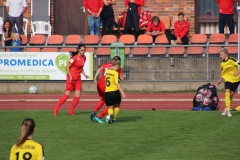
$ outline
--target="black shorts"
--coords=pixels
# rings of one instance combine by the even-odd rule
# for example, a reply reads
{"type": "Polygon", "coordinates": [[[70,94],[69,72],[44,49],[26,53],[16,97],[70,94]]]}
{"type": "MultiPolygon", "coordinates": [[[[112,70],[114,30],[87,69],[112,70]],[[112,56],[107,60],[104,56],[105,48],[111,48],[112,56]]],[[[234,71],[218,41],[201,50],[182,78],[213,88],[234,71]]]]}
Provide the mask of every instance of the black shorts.
{"type": "Polygon", "coordinates": [[[115,91],[109,92],[105,92],[105,100],[106,106],[111,106],[116,104],[120,104],[121,102],[121,96],[119,90],[115,91]]]}
{"type": "Polygon", "coordinates": [[[235,82],[233,83],[229,82],[225,82],[225,89],[230,89],[230,91],[235,92],[237,90],[239,83],[240,82],[235,82]]]}

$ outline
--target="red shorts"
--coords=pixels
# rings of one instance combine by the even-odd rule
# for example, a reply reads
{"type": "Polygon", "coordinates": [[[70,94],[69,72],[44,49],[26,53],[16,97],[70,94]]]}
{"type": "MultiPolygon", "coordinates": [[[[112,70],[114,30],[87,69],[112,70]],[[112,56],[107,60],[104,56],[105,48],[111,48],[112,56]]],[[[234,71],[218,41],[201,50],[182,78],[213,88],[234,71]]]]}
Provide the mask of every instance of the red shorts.
{"type": "Polygon", "coordinates": [[[74,91],[78,90],[82,91],[82,81],[80,79],[76,80],[72,80],[72,84],[70,81],[70,77],[68,76],[67,75],[66,86],[66,91],[73,91],[74,89],[74,91]]]}
{"type": "Polygon", "coordinates": [[[105,94],[105,89],[106,87],[105,82],[98,81],[97,86],[98,93],[100,97],[104,98],[105,94]]]}

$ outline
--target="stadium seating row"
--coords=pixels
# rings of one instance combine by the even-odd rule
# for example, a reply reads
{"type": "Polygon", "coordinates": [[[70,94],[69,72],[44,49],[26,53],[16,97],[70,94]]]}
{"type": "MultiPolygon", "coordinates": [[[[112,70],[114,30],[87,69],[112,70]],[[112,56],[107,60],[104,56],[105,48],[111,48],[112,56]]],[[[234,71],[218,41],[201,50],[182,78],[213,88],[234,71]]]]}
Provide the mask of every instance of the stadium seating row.
{"type": "MultiPolygon", "coordinates": [[[[170,54],[204,54],[204,49],[207,47],[199,46],[192,46],[186,47],[183,45],[178,45],[174,47],[164,47],[164,45],[170,45],[165,35],[161,35],[157,36],[154,43],[152,36],[146,35],[140,35],[136,43],[133,35],[120,35],[119,41],[115,35],[107,35],[103,36],[101,41],[98,36],[94,35],[87,35],[82,39],[80,35],[68,35],[64,43],[63,35],[51,35],[46,42],[46,36],[40,35],[35,35],[31,36],[29,43],[27,37],[21,34],[22,40],[22,45],[28,45],[33,46],[35,45],[39,46],[54,46],[51,48],[45,48],[43,47],[42,52],[56,52],[60,51],[64,52],[75,51],[75,48],[67,48],[63,46],[72,45],[77,45],[82,42],[88,46],[86,51],[95,53],[97,55],[110,55],[110,50],[109,45],[115,42],[121,42],[125,45],[125,54],[128,55],[131,53],[134,55],[148,55],[148,53],[152,55],[165,55],[166,53],[170,54]],[[109,47],[103,48],[95,48],[90,46],[92,45],[97,46],[101,45],[102,46],[106,45],[109,47]],[[150,45],[155,47],[132,47],[133,46],[137,46],[139,45],[150,45]],[[59,45],[62,46],[60,50],[56,47],[53,47],[59,45]],[[126,47],[130,45],[131,47],[126,47]]],[[[238,33],[229,35],[228,41],[226,41],[226,36],[223,34],[212,34],[208,40],[207,35],[203,34],[195,34],[191,37],[190,44],[204,45],[209,44],[238,44],[238,33]]],[[[221,47],[220,45],[218,46],[210,46],[208,49],[209,54],[217,54],[221,47]]],[[[237,54],[237,46],[228,46],[229,54],[237,54]]],[[[26,52],[40,52],[40,48],[30,48],[26,47],[26,52]]]]}

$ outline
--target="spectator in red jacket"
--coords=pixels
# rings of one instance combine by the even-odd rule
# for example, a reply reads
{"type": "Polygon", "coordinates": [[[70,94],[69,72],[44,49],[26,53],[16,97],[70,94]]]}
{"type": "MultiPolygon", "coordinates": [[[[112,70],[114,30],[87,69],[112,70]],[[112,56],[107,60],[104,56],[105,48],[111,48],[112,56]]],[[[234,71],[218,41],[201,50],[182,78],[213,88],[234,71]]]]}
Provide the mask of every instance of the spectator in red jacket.
{"type": "Polygon", "coordinates": [[[84,7],[88,12],[88,24],[90,32],[90,35],[99,35],[99,31],[100,15],[104,5],[103,4],[103,0],[84,0],[84,7]]]}
{"type": "Polygon", "coordinates": [[[125,6],[127,7],[127,11],[126,22],[124,29],[127,34],[132,34],[132,27],[134,28],[135,36],[135,41],[137,41],[137,37],[138,39],[140,29],[139,28],[139,20],[141,12],[141,6],[144,6],[145,4],[145,0],[125,0],[125,6]]]}
{"type": "Polygon", "coordinates": [[[219,8],[219,33],[223,33],[224,35],[224,28],[227,21],[227,23],[229,28],[230,34],[234,34],[234,22],[233,15],[234,17],[233,11],[235,0],[216,0],[217,4],[218,2],[219,8]]]}
{"type": "Polygon", "coordinates": [[[152,35],[153,39],[153,43],[154,42],[157,36],[160,35],[165,34],[165,25],[161,20],[160,22],[160,18],[158,16],[154,16],[153,15],[152,20],[148,25],[148,27],[146,31],[146,34],[151,35],[152,35]]]}
{"type": "Polygon", "coordinates": [[[178,44],[183,44],[187,45],[189,41],[188,35],[189,33],[189,29],[190,25],[188,21],[184,20],[184,14],[185,13],[181,12],[179,13],[178,14],[178,18],[179,20],[174,23],[174,34],[167,33],[166,36],[169,42],[169,44],[175,45],[178,44]]]}

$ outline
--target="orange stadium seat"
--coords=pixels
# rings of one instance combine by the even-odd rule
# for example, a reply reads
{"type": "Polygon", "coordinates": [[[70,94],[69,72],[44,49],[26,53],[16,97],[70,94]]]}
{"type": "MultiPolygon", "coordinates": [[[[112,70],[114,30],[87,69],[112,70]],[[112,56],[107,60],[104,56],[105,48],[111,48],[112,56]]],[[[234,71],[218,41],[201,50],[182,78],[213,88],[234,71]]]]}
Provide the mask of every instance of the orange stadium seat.
{"type": "Polygon", "coordinates": [[[58,52],[58,48],[44,48],[43,47],[42,52],[58,52]]]}
{"type": "MultiPolygon", "coordinates": [[[[125,35],[121,35],[119,39],[119,43],[120,42],[124,43],[125,46],[128,45],[133,45],[135,42],[135,37],[133,35],[129,35],[127,34],[125,35]]],[[[129,55],[130,53],[130,48],[128,48],[126,46],[125,50],[125,55],[129,55]]]]}
{"type": "Polygon", "coordinates": [[[61,35],[51,35],[48,39],[47,44],[50,45],[62,45],[64,40],[63,41],[63,36],[61,35]]]}
{"type": "MultiPolygon", "coordinates": [[[[153,39],[151,35],[139,35],[137,42],[137,45],[152,45],[153,41],[153,39]]],[[[133,48],[132,54],[135,55],[147,55],[148,53],[149,52],[147,47],[140,47],[142,48],[135,47],[137,48],[133,48]]]]}
{"type": "Polygon", "coordinates": [[[20,35],[22,40],[22,45],[27,45],[28,41],[28,37],[24,35],[20,35]]]}
{"type": "Polygon", "coordinates": [[[76,52],[76,48],[61,48],[61,52],[76,52]]]}
{"type": "MultiPolygon", "coordinates": [[[[84,38],[83,43],[86,45],[98,45],[100,40],[99,41],[99,36],[95,35],[86,35],[84,38]]],[[[95,49],[91,47],[87,47],[86,50],[86,52],[90,52],[94,53],[95,49]]]]}
{"type": "MultiPolygon", "coordinates": [[[[237,44],[238,42],[238,33],[234,34],[232,34],[229,36],[228,43],[231,44],[237,44]]],[[[237,54],[238,52],[238,47],[236,46],[228,46],[226,47],[228,50],[228,54],[237,54]]]]}
{"type": "Polygon", "coordinates": [[[31,45],[44,45],[46,43],[46,39],[44,35],[34,35],[30,37],[29,45],[30,44],[31,45]]]}
{"type": "Polygon", "coordinates": [[[229,37],[228,42],[229,44],[233,44],[238,43],[238,33],[234,33],[236,34],[231,34],[229,37]]]}
{"type": "MultiPolygon", "coordinates": [[[[206,44],[207,42],[207,38],[206,34],[194,34],[191,39],[191,44],[206,44]]],[[[186,54],[188,55],[193,54],[203,54],[204,50],[203,51],[203,47],[199,46],[192,46],[188,47],[186,54]]]]}
{"type": "MultiPolygon", "coordinates": [[[[104,45],[110,45],[115,42],[117,42],[117,37],[114,35],[104,35],[101,40],[100,44],[103,46],[104,45]]],[[[97,55],[110,55],[110,49],[109,47],[107,48],[98,48],[96,54],[97,55]]]]}
{"type": "Polygon", "coordinates": [[[170,55],[183,54],[184,54],[185,50],[184,47],[180,46],[176,47],[170,47],[168,53],[170,55]]]}
{"type": "Polygon", "coordinates": [[[166,36],[166,34],[162,34],[164,35],[158,35],[156,38],[154,43],[157,44],[169,44],[169,42],[166,36]]]}
{"type": "MultiPolygon", "coordinates": [[[[209,39],[209,44],[225,44],[226,40],[226,38],[225,34],[219,33],[214,33],[216,34],[212,34],[209,39]]],[[[213,46],[215,47],[209,47],[209,54],[218,54],[220,49],[221,49],[221,46],[216,46],[218,47],[213,46]]]]}
{"type": "Polygon", "coordinates": [[[161,22],[162,21],[165,25],[165,29],[168,29],[166,30],[170,29],[171,24],[170,23],[170,17],[168,16],[159,16],[161,22]]]}
{"type": "Polygon", "coordinates": [[[69,35],[67,36],[65,41],[65,45],[77,45],[81,43],[82,43],[82,39],[80,35],[74,35],[76,34],[72,35],[69,35]]]}
{"type": "Polygon", "coordinates": [[[40,48],[26,48],[26,52],[40,52],[40,48]]]}

